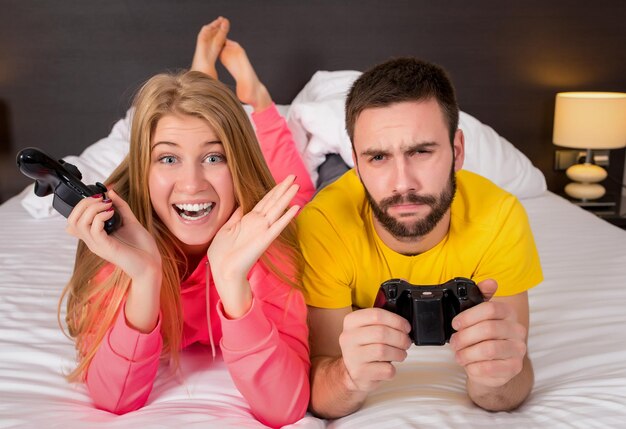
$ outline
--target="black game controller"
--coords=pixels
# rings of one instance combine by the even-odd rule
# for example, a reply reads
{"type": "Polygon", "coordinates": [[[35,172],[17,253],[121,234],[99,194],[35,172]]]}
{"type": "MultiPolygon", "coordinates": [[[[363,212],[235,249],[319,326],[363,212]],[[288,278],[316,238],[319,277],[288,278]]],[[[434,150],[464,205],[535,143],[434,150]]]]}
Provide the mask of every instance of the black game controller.
{"type": "Polygon", "coordinates": [[[451,321],[457,314],[482,302],[483,296],[476,284],[472,280],[462,277],[458,277],[439,285],[418,286],[401,279],[392,279],[384,282],[380,287],[374,306],[388,310],[405,318],[411,325],[410,337],[416,345],[443,345],[449,341],[451,335],[455,332],[451,325],[451,321]]]}
{"type": "MultiPolygon", "coordinates": [[[[35,180],[34,193],[40,197],[46,196],[54,192],[53,207],[60,213],[67,218],[77,203],[84,198],[97,194],[105,194],[107,188],[103,184],[98,182],[94,185],[86,185],[81,181],[82,175],[76,166],[61,160],[56,161],[37,148],[25,148],[17,156],[17,164],[23,174],[35,180]]],[[[110,234],[121,225],[121,219],[116,211],[113,216],[105,222],[104,227],[105,231],[110,234]]]]}

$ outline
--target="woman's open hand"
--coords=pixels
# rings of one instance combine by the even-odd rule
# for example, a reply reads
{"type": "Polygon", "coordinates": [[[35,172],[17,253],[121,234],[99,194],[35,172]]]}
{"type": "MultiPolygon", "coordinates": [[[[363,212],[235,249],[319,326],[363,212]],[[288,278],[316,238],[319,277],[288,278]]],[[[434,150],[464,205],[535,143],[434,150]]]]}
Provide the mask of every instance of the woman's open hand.
{"type": "Polygon", "coordinates": [[[266,194],[249,213],[244,215],[239,207],[216,234],[207,252],[214,280],[225,311],[230,317],[237,317],[245,313],[251,304],[251,293],[247,277],[250,269],[295,216],[299,209],[298,205],[288,208],[289,204],[298,191],[298,185],[294,183],[295,176],[291,175],[266,194]]]}

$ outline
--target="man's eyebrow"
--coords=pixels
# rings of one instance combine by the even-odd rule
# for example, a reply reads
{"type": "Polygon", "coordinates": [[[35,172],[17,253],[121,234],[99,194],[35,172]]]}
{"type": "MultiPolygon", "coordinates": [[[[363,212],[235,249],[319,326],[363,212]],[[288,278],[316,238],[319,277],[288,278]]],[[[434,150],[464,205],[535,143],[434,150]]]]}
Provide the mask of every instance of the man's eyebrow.
{"type": "Polygon", "coordinates": [[[360,155],[365,156],[367,156],[388,155],[390,152],[386,150],[380,149],[368,149],[361,152],[360,155]]]}
{"type": "MultiPolygon", "coordinates": [[[[431,141],[426,142],[422,142],[405,145],[400,146],[403,153],[415,152],[416,151],[430,149],[439,145],[437,142],[431,141]]],[[[379,149],[371,148],[360,152],[360,155],[365,156],[390,155],[391,151],[384,149],[379,149]]]]}
{"type": "Polygon", "coordinates": [[[410,144],[411,145],[402,146],[401,149],[404,153],[411,152],[433,148],[433,147],[438,146],[438,143],[433,141],[428,141],[430,142],[422,142],[410,144]]]}

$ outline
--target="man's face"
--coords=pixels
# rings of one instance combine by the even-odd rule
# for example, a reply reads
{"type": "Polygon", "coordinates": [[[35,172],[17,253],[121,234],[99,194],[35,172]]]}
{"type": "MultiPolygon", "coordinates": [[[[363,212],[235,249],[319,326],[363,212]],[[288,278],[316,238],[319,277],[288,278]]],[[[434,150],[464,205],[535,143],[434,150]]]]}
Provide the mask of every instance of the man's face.
{"type": "Polygon", "coordinates": [[[461,131],[457,131],[454,141],[454,152],[450,143],[448,128],[439,104],[433,98],[425,101],[396,103],[386,107],[365,109],[355,122],[354,141],[355,163],[377,223],[396,239],[402,241],[412,241],[428,235],[441,221],[448,212],[456,189],[454,174],[463,164],[463,137],[461,131]]]}

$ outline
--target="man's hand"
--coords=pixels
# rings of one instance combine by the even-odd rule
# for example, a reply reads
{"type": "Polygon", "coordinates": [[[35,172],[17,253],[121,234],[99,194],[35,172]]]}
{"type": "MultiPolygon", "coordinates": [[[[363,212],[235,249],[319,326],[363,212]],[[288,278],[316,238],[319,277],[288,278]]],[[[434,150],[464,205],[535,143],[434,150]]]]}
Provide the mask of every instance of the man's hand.
{"type": "Polygon", "coordinates": [[[358,410],[369,394],[381,381],[391,379],[395,374],[395,368],[392,363],[403,361],[406,357],[411,341],[408,335],[410,324],[403,318],[395,314],[379,308],[371,308],[353,311],[352,307],[332,309],[309,307],[309,317],[311,356],[311,393],[310,410],[316,415],[323,418],[339,418],[358,410]]]}
{"type": "Polygon", "coordinates": [[[409,323],[402,317],[383,309],[377,308],[369,308],[352,312],[345,317],[343,325],[343,330],[339,337],[339,341],[345,366],[349,376],[352,386],[348,386],[349,390],[355,391],[368,392],[374,389],[381,381],[392,379],[395,374],[395,368],[391,362],[400,362],[405,360],[407,356],[407,350],[412,343],[408,334],[411,328],[409,323]]]}
{"type": "Polygon", "coordinates": [[[456,361],[463,366],[468,377],[468,391],[473,400],[485,409],[509,409],[519,405],[527,395],[532,384],[532,370],[529,362],[525,365],[527,349],[528,317],[528,305],[526,293],[510,297],[491,298],[497,289],[497,283],[493,280],[485,280],[478,285],[486,301],[459,314],[452,320],[452,326],[457,332],[450,338],[450,344],[455,353],[456,361]],[[511,382],[524,371],[530,377],[520,377],[527,381],[511,382]],[[487,398],[484,405],[477,402],[478,398],[487,398]],[[496,397],[500,398],[501,404],[493,402],[496,397]],[[506,401],[501,400],[508,397],[506,401]]]}

